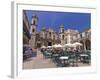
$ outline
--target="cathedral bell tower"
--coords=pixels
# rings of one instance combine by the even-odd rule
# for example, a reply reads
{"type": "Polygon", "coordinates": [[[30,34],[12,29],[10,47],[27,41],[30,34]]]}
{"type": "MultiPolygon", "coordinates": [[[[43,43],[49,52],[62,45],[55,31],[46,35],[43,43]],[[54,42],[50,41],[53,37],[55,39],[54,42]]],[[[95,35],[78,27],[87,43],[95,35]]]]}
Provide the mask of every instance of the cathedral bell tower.
{"type": "Polygon", "coordinates": [[[37,46],[35,44],[36,40],[36,35],[37,29],[38,17],[36,16],[32,16],[32,18],[30,30],[31,37],[30,42],[31,47],[34,48],[37,46]]]}
{"type": "Polygon", "coordinates": [[[37,28],[36,30],[37,26],[38,18],[37,16],[32,16],[31,26],[30,31],[31,34],[36,32],[37,28]]]}
{"type": "Polygon", "coordinates": [[[65,36],[64,35],[64,26],[62,24],[60,27],[60,36],[61,44],[63,45],[64,44],[64,40],[65,36]]]}

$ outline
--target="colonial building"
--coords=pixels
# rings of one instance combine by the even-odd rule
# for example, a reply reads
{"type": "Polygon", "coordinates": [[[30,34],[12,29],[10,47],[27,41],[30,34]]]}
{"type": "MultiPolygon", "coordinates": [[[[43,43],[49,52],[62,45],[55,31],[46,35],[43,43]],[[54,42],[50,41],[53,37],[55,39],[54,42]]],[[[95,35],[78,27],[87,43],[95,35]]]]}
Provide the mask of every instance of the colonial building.
{"type": "Polygon", "coordinates": [[[89,29],[81,33],[77,30],[67,29],[66,31],[63,25],[60,26],[59,31],[60,32],[57,32],[50,28],[51,27],[47,28],[43,27],[41,31],[39,32],[37,32],[37,30],[38,24],[37,26],[38,22],[38,17],[37,16],[33,16],[32,19],[30,31],[31,34],[30,45],[35,48],[40,48],[42,46],[51,46],[55,44],[62,44],[63,45],[69,43],[79,42],[83,44],[84,45],[80,48],[86,50],[90,50],[91,49],[90,45],[91,47],[91,29],[89,29]]]}
{"type": "MultiPolygon", "coordinates": [[[[51,28],[45,29],[47,28],[44,28],[40,31],[42,32],[35,32],[34,35],[31,35],[30,45],[32,45],[32,47],[38,48],[42,46],[52,46],[52,45],[60,43],[59,35],[52,29],[51,28]]],[[[33,33],[32,32],[32,34],[33,34],[33,33]]]]}
{"type": "Polygon", "coordinates": [[[26,13],[27,12],[23,11],[23,44],[29,44],[29,39],[31,38],[30,33],[30,26],[27,18],[26,13]]]}
{"type": "Polygon", "coordinates": [[[65,30],[63,25],[61,25],[59,34],[62,46],[63,45],[69,43],[73,43],[78,40],[79,35],[79,31],[77,30],[70,30],[72,29],[65,30]]]}
{"type": "Polygon", "coordinates": [[[80,34],[81,36],[79,41],[83,44],[83,49],[86,50],[91,50],[91,29],[87,29],[87,30],[83,32],[80,34]]]}
{"type": "Polygon", "coordinates": [[[40,36],[42,43],[41,45],[47,46],[51,46],[55,44],[56,42],[56,44],[59,43],[60,43],[59,36],[53,29],[49,28],[47,29],[45,28],[44,27],[40,33],[40,36]]]}

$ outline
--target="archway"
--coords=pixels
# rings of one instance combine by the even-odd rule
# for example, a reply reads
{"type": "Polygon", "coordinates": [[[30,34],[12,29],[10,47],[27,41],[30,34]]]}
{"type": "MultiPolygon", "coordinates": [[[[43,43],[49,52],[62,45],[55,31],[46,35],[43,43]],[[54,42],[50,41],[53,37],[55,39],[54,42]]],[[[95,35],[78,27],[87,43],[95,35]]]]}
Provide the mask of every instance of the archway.
{"type": "Polygon", "coordinates": [[[81,48],[79,49],[84,50],[84,42],[82,41],[79,42],[83,45],[79,47],[81,48]]]}
{"type": "Polygon", "coordinates": [[[86,48],[86,50],[91,50],[91,41],[90,40],[86,40],[85,42],[86,48]]]}
{"type": "Polygon", "coordinates": [[[37,48],[40,48],[41,46],[41,42],[39,40],[36,45],[37,48]]]}
{"type": "Polygon", "coordinates": [[[48,46],[52,46],[52,42],[48,42],[48,46]]]}

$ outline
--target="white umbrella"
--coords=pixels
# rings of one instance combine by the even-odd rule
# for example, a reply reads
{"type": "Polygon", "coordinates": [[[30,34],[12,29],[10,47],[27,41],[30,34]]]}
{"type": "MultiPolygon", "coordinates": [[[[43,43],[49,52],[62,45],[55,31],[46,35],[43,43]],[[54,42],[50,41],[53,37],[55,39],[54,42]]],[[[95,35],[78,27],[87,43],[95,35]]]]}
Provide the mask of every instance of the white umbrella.
{"type": "Polygon", "coordinates": [[[43,48],[47,48],[44,46],[40,47],[43,48]]]}
{"type": "Polygon", "coordinates": [[[52,47],[56,47],[58,45],[56,44],[54,45],[52,45],[52,47]]]}
{"type": "Polygon", "coordinates": [[[51,47],[59,48],[64,47],[60,44],[56,44],[51,47]]]}
{"type": "Polygon", "coordinates": [[[55,47],[64,47],[60,44],[59,44],[55,47]]]}
{"type": "Polygon", "coordinates": [[[74,47],[76,46],[70,43],[67,44],[65,44],[64,47],[74,47]]]}
{"type": "Polygon", "coordinates": [[[52,46],[47,46],[47,48],[52,48],[52,46]]]}
{"type": "Polygon", "coordinates": [[[73,43],[73,45],[78,46],[82,46],[82,44],[78,42],[74,42],[76,43],[73,43]]]}

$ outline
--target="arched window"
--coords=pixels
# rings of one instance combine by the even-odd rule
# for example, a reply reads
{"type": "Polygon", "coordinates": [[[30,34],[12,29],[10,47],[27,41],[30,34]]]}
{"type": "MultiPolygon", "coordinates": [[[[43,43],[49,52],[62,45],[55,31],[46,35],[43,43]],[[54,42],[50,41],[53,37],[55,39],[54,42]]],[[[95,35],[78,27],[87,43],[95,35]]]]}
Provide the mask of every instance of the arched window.
{"type": "Polygon", "coordinates": [[[51,32],[49,32],[49,36],[51,37],[51,32]]]}
{"type": "Polygon", "coordinates": [[[33,28],[32,32],[36,31],[34,30],[33,28]]]}
{"type": "Polygon", "coordinates": [[[64,29],[62,29],[63,34],[64,33],[64,29]]]}
{"type": "Polygon", "coordinates": [[[67,38],[65,41],[65,44],[67,44],[67,38]]]}
{"type": "Polygon", "coordinates": [[[36,23],[34,19],[33,24],[34,26],[36,23]]]}
{"type": "Polygon", "coordinates": [[[62,37],[63,41],[64,39],[64,34],[62,37]]]}
{"type": "Polygon", "coordinates": [[[53,39],[55,39],[55,35],[53,35],[53,39]]]}

